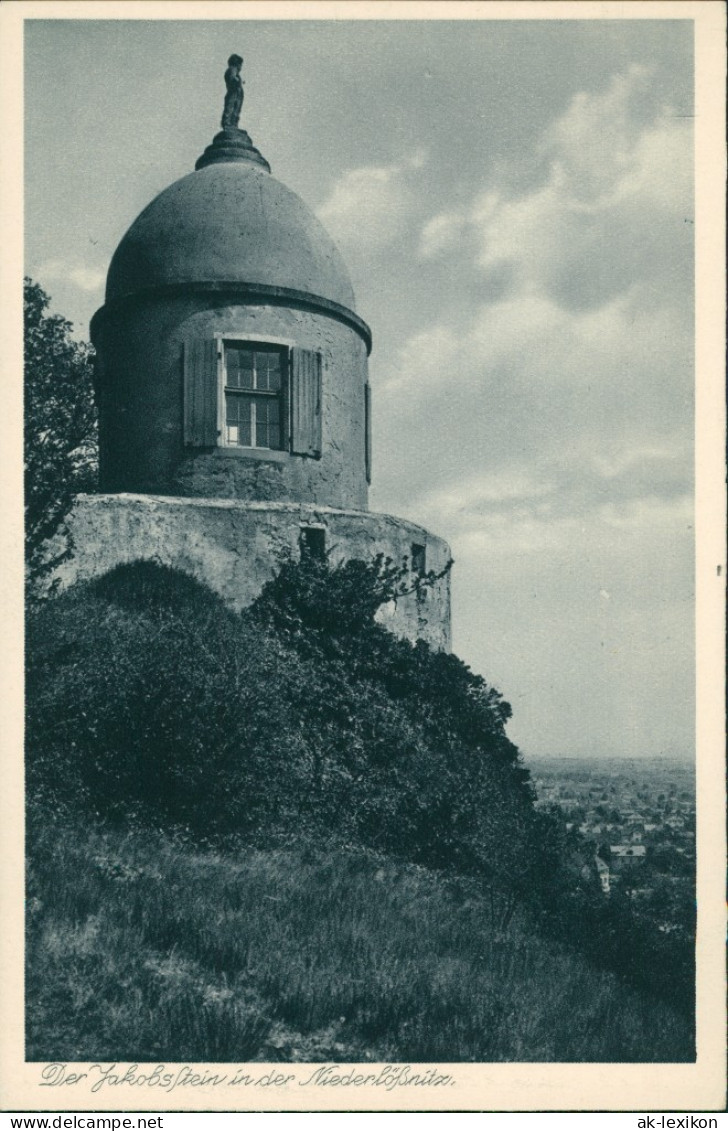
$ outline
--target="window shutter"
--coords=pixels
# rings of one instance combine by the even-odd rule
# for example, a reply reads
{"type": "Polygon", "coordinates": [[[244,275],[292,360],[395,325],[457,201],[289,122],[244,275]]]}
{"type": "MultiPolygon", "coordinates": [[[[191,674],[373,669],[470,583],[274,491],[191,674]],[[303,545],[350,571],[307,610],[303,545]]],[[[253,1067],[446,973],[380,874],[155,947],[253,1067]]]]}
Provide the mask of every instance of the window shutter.
{"type": "Polygon", "coordinates": [[[184,348],[184,445],[199,447],[215,446],[218,442],[218,342],[211,338],[186,342],[184,348]]]}
{"type": "Polygon", "coordinates": [[[322,361],[320,353],[294,347],[291,352],[291,384],[290,401],[291,453],[320,458],[322,446],[321,398],[322,394],[322,361]]]}
{"type": "Polygon", "coordinates": [[[366,482],[370,485],[372,476],[372,453],[371,430],[371,388],[368,382],[365,385],[365,456],[366,482]]]}

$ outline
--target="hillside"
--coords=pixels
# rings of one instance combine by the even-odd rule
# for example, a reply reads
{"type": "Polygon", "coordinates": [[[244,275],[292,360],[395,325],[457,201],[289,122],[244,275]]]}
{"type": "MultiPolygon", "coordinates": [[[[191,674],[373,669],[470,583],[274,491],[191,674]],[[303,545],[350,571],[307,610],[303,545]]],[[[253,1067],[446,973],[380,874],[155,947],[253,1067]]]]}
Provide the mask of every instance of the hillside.
{"type": "Polygon", "coordinates": [[[502,697],[456,658],[393,638],[373,620],[378,607],[414,582],[407,572],[380,560],[337,567],[306,560],[285,563],[252,609],[238,616],[190,577],[145,562],[126,566],[30,610],[28,621],[27,754],[29,854],[28,1049],[30,1057],[359,1059],[620,1060],[688,1059],[693,1055],[691,953],[631,920],[628,906],[602,898],[581,845],[552,815],[538,811],[528,773],[504,729],[511,710],[502,697]]]}
{"type": "Polygon", "coordinates": [[[36,1060],[183,1061],[677,1061],[691,1058],[690,1024],[666,1005],[620,985],[616,978],[536,933],[530,916],[520,910],[505,931],[498,930],[488,901],[427,870],[361,850],[305,845],[227,852],[196,849],[160,832],[113,832],[55,827],[41,836],[32,877],[28,945],[28,1058],[36,1060]]]}

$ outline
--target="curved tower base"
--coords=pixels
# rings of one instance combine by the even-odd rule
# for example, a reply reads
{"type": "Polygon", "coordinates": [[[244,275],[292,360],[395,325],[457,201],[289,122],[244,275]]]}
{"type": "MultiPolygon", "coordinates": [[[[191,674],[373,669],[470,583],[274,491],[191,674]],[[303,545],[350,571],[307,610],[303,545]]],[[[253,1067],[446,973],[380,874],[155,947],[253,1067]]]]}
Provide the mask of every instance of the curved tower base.
{"type": "MultiPolygon", "coordinates": [[[[406,558],[417,571],[441,573],[451,559],[448,544],[418,525],[387,515],[307,504],[121,494],[79,496],[68,522],[75,546],[73,557],[56,571],[62,588],[103,574],[119,564],[140,559],[151,560],[186,571],[218,593],[229,606],[237,611],[251,604],[279,567],[282,553],[298,557],[303,547],[312,553],[327,553],[333,563],[351,559],[370,561],[379,553],[399,564],[406,558]]],[[[422,640],[439,650],[450,651],[450,583],[448,573],[422,594],[409,594],[380,609],[378,619],[393,633],[413,641],[422,640]]]]}

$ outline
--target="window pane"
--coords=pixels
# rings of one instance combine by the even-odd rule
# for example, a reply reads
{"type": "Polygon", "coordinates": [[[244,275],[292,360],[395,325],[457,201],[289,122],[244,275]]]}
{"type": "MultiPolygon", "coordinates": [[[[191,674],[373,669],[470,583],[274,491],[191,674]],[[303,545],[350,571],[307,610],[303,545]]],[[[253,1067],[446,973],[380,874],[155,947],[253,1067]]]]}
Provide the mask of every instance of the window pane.
{"type": "Polygon", "coordinates": [[[251,446],[251,434],[250,419],[249,417],[245,420],[241,420],[238,429],[238,446],[251,446]]]}
{"type": "Polygon", "coordinates": [[[261,390],[267,390],[267,354],[260,351],[256,351],[255,356],[255,388],[261,390]]]}
{"type": "Polygon", "coordinates": [[[226,352],[226,383],[229,387],[238,388],[253,388],[253,351],[239,348],[227,347],[226,352]]]}
{"type": "Polygon", "coordinates": [[[282,374],[281,353],[276,353],[269,356],[269,388],[273,391],[279,391],[281,387],[282,374]]]}
{"type": "Polygon", "coordinates": [[[264,391],[278,392],[281,387],[281,356],[279,351],[257,351],[256,356],[257,380],[257,388],[264,391]]]}
{"type": "Polygon", "coordinates": [[[261,447],[269,447],[268,438],[268,402],[264,400],[259,400],[256,405],[256,446],[261,447]]]}
{"type": "Polygon", "coordinates": [[[240,446],[251,446],[251,414],[252,398],[236,394],[226,393],[226,418],[228,429],[227,442],[240,446]],[[234,433],[230,430],[234,428],[234,433]]]}
{"type": "Polygon", "coordinates": [[[274,449],[280,449],[279,402],[275,399],[260,398],[256,403],[256,446],[274,449]]]}
{"type": "Polygon", "coordinates": [[[225,361],[226,374],[225,381],[228,386],[237,387],[239,383],[239,360],[237,351],[230,350],[226,350],[225,361]]]}

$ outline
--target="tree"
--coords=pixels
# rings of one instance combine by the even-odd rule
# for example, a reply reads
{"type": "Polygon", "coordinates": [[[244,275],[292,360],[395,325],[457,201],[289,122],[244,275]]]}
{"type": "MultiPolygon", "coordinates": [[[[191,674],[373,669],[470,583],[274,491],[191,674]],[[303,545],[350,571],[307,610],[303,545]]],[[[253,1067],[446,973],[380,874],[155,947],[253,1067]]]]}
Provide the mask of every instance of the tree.
{"type": "Polygon", "coordinates": [[[47,314],[50,298],[38,284],[27,277],[24,282],[24,333],[25,367],[24,435],[25,546],[26,579],[30,596],[37,593],[43,579],[71,554],[72,546],[65,522],[77,493],[95,490],[97,477],[97,418],[94,400],[92,348],[88,344],[72,340],[72,324],[61,316],[47,314]]]}

